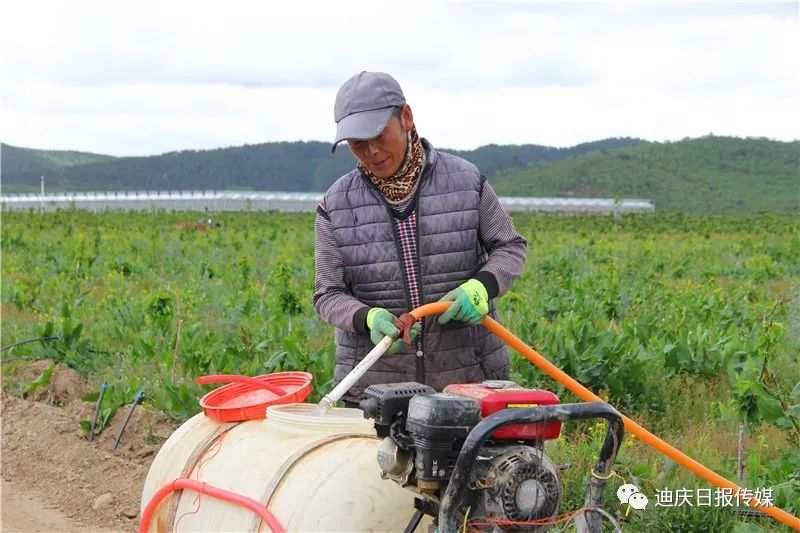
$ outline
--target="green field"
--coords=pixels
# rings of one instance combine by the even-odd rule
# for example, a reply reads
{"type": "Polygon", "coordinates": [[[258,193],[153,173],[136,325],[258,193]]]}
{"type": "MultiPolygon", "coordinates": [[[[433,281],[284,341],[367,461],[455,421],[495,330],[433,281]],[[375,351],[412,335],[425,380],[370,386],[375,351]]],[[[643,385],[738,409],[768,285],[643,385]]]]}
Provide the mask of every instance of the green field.
{"type": "MultiPolygon", "coordinates": [[[[530,245],[525,272],[499,303],[502,323],[551,361],[655,433],[729,479],[735,480],[739,422],[747,423],[745,486],[774,488],[774,503],[796,514],[800,513],[800,346],[800,221],[796,215],[765,215],[743,218],[656,214],[609,217],[550,215],[515,215],[513,220],[530,245]]],[[[32,338],[59,336],[52,341],[27,343],[3,352],[6,371],[22,359],[47,358],[65,362],[86,376],[93,390],[106,380],[110,409],[130,401],[141,387],[149,404],[181,421],[198,411],[197,399],[206,389],[193,384],[193,377],[213,373],[259,374],[279,370],[309,370],[315,375],[314,401],[330,389],[333,366],[332,328],[317,318],[310,304],[313,282],[313,215],[219,213],[221,227],[203,232],[176,228],[176,222],[197,220],[198,213],[100,213],[65,211],[45,214],[4,212],[2,234],[2,346],[32,338]]],[[[660,508],[626,517],[630,531],[771,531],[773,522],[745,518],[726,509],[660,508]]],[[[548,448],[558,464],[573,463],[564,473],[565,495],[562,511],[581,507],[586,478],[600,448],[604,429],[594,424],[572,424],[548,448]]],[[[616,472],[652,496],[656,489],[708,486],[631,437],[620,450],[616,472]]],[[[519,356],[512,354],[513,378],[526,385],[554,389],[565,403],[576,399],[519,356]]],[[[606,508],[617,511],[616,478],[606,491],[606,508]]],[[[30,384],[18,383],[6,372],[5,389],[20,394],[30,384]]]]}

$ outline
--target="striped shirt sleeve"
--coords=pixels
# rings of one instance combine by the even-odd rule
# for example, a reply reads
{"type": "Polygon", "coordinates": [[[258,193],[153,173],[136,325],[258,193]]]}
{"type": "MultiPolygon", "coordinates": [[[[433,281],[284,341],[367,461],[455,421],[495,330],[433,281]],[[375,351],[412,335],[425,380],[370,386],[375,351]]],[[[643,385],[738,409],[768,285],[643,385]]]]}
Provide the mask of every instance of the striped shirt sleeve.
{"type": "Polygon", "coordinates": [[[475,277],[485,285],[490,298],[504,294],[516,278],[523,272],[528,250],[527,240],[516,231],[511,218],[502,207],[494,190],[488,182],[484,182],[481,192],[479,204],[479,233],[481,241],[488,254],[488,260],[482,269],[475,277]]]}
{"type": "Polygon", "coordinates": [[[313,297],[313,307],[323,320],[339,328],[349,332],[364,331],[364,321],[368,307],[349,293],[344,278],[344,271],[342,257],[333,237],[331,222],[320,213],[318,208],[315,224],[315,281],[313,297]]]}

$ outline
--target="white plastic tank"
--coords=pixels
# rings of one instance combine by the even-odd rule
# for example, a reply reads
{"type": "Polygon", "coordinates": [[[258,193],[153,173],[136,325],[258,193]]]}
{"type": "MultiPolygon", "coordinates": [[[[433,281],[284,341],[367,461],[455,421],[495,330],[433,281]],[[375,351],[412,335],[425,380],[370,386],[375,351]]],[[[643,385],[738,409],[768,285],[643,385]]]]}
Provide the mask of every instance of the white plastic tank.
{"type": "MultiPolygon", "coordinates": [[[[233,423],[219,423],[200,413],[182,425],[165,443],[154,460],[145,481],[141,504],[143,509],[158,489],[179,477],[186,477],[250,497],[265,505],[287,531],[403,531],[414,513],[414,495],[392,481],[381,479],[376,457],[380,441],[376,436],[371,422],[364,419],[361,410],[335,408],[323,416],[315,416],[315,404],[291,404],[267,408],[267,419],[233,423]]],[[[150,525],[150,531],[271,531],[253,512],[243,507],[185,490],[165,498],[156,510],[150,525]]],[[[416,531],[426,531],[429,521],[425,519],[416,531]]]]}

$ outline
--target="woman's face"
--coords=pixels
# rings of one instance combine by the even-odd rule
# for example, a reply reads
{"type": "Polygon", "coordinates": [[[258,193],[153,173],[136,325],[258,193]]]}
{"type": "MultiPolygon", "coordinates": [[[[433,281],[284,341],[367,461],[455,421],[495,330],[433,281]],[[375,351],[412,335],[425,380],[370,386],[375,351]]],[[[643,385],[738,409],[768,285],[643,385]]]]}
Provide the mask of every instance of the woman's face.
{"type": "Polygon", "coordinates": [[[378,136],[370,140],[349,140],[348,144],[351,151],[354,155],[364,166],[370,172],[378,178],[387,178],[393,175],[401,166],[405,157],[407,146],[407,133],[413,126],[413,118],[410,108],[407,104],[403,109],[400,117],[392,116],[386,126],[378,136]]]}

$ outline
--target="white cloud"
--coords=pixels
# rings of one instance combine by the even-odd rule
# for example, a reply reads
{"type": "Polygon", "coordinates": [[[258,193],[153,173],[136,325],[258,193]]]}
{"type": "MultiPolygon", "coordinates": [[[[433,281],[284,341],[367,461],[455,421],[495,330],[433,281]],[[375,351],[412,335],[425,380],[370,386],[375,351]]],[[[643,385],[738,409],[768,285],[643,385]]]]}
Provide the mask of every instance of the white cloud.
{"type": "Polygon", "coordinates": [[[441,147],[470,148],[491,142],[566,145],[611,136],[639,136],[654,140],[675,139],[709,133],[797,139],[799,77],[794,63],[800,43],[796,4],[446,4],[332,3],[161,3],[53,2],[10,5],[4,11],[4,31],[0,35],[0,72],[3,78],[0,139],[21,146],[74,149],[124,155],[282,140],[328,140],[333,133],[332,108],[337,85],[361,69],[390,71],[403,85],[422,134],[441,147]]]}

